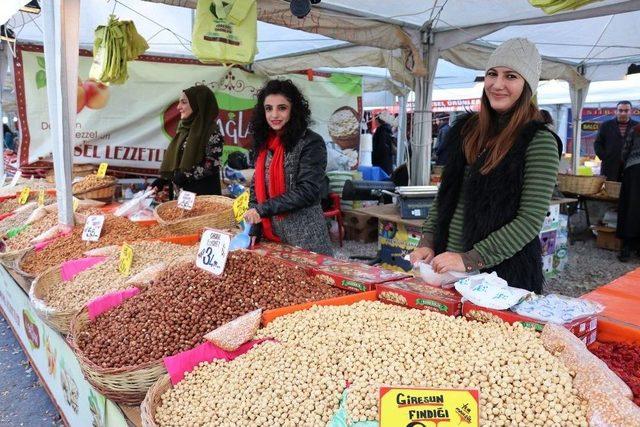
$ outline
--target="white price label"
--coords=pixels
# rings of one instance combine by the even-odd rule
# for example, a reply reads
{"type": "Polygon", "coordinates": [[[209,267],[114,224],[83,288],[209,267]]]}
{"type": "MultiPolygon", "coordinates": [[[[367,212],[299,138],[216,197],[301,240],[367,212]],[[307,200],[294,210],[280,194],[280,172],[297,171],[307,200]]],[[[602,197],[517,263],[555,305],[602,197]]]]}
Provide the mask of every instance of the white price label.
{"type": "Polygon", "coordinates": [[[17,171],[14,175],[9,185],[10,187],[14,187],[17,183],[20,178],[21,178],[22,174],[22,172],[21,171],[17,171]]]}
{"type": "Polygon", "coordinates": [[[223,273],[227,260],[231,238],[230,234],[218,230],[206,229],[202,235],[197,256],[196,266],[215,275],[220,275],[223,273]]]}
{"type": "Polygon", "coordinates": [[[87,217],[83,231],[82,240],[86,241],[95,242],[99,240],[104,223],[105,219],[104,215],[91,215],[87,217]]]}
{"type": "Polygon", "coordinates": [[[181,190],[178,199],[177,206],[182,209],[187,210],[191,210],[195,202],[196,197],[196,193],[181,190]]]}

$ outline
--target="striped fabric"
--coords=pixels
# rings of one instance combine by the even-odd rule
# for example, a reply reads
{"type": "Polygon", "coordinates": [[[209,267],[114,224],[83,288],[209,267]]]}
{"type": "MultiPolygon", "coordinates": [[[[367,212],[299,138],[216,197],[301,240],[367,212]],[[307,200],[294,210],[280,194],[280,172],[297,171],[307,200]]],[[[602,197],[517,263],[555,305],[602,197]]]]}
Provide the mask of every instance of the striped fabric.
{"type": "MultiPolygon", "coordinates": [[[[524,181],[521,199],[521,204],[516,217],[513,221],[492,233],[488,237],[474,245],[474,249],[479,253],[487,269],[494,266],[511,257],[538,235],[547,212],[557,177],[559,162],[556,141],[550,133],[545,131],[539,131],[531,142],[526,152],[525,161],[524,181]]],[[[450,225],[447,250],[451,252],[463,252],[464,195],[462,191],[450,225]]],[[[423,226],[423,233],[433,234],[437,218],[437,197],[423,226]]],[[[469,166],[465,170],[465,181],[468,176],[469,166]]]]}

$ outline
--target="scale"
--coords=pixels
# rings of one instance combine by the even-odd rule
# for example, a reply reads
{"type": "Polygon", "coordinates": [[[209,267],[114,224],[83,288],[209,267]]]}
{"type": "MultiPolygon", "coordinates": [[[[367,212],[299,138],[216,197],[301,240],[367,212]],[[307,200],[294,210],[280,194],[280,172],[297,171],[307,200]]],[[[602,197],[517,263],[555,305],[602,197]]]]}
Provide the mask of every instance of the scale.
{"type": "Polygon", "coordinates": [[[437,194],[438,190],[438,186],[401,186],[394,189],[399,201],[400,209],[400,214],[402,219],[426,219],[430,208],[437,194]]]}

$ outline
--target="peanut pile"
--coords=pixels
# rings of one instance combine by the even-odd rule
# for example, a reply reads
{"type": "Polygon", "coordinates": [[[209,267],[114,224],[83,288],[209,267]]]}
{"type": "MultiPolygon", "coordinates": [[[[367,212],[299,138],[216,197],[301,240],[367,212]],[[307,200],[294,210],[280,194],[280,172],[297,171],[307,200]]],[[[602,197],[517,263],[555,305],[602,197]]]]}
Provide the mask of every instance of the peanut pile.
{"type": "Polygon", "coordinates": [[[205,215],[221,213],[230,209],[230,207],[212,200],[196,198],[193,208],[190,210],[186,210],[179,208],[175,205],[171,207],[163,209],[161,214],[161,218],[166,221],[173,221],[188,218],[196,217],[205,215]]]}
{"type": "Polygon", "coordinates": [[[137,224],[127,219],[106,214],[100,239],[96,242],[86,242],[81,239],[84,226],[80,225],[75,226],[71,234],[57,239],[40,251],[29,251],[20,262],[20,268],[24,271],[35,276],[54,266],[58,265],[65,261],[81,258],[84,252],[100,247],[112,245],[119,245],[125,242],[129,243],[140,240],[150,239],[167,236],[169,232],[158,226],[145,227],[137,224]]]}
{"type": "Polygon", "coordinates": [[[156,360],[190,349],[204,341],[204,335],[216,328],[246,313],[258,308],[269,309],[345,295],[345,291],[329,287],[308,276],[303,270],[284,265],[280,261],[247,252],[237,252],[230,253],[223,275],[217,276],[196,267],[194,262],[176,263],[163,272],[147,289],[113,309],[101,315],[74,339],[87,358],[103,367],[123,367],[156,360]]]}
{"type": "Polygon", "coordinates": [[[258,332],[258,337],[274,337],[278,342],[268,341],[230,362],[203,363],[163,396],[155,421],[164,426],[195,425],[210,426],[265,425],[275,426],[326,425],[338,408],[342,391],[349,382],[347,401],[348,423],[378,419],[378,398],[380,385],[426,386],[445,388],[479,388],[481,425],[501,426],[514,425],[541,426],[586,426],[586,405],[577,397],[569,371],[560,361],[549,353],[535,334],[521,327],[505,324],[484,324],[421,310],[413,310],[369,301],[347,306],[318,306],[278,318],[258,332]]]}
{"type": "Polygon", "coordinates": [[[101,187],[105,185],[114,183],[117,180],[111,176],[106,176],[103,178],[98,178],[96,174],[92,174],[86,176],[80,181],[72,185],[72,190],[74,194],[80,193],[88,191],[92,189],[101,187]]]}
{"type": "Polygon", "coordinates": [[[69,282],[60,282],[49,288],[48,292],[43,299],[47,306],[59,310],[79,310],[90,301],[107,293],[125,289],[133,285],[126,283],[132,275],[137,274],[153,264],[183,256],[191,255],[195,258],[197,246],[185,246],[171,243],[159,242],[139,242],[131,244],[134,254],[131,270],[131,276],[124,276],[118,271],[119,253],[113,255],[105,261],[90,268],[80,273],[69,282]]]}

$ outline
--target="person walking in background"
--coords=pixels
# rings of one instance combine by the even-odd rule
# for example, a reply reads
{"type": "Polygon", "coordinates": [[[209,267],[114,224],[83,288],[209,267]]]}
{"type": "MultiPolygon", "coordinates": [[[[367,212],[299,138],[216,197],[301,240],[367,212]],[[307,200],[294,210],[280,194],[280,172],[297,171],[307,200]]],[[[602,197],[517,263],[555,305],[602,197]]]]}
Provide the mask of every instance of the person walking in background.
{"type": "Polygon", "coordinates": [[[15,134],[12,132],[7,124],[3,124],[3,146],[5,150],[8,150],[15,151],[15,134]]]}
{"type": "Polygon", "coordinates": [[[437,143],[434,149],[436,157],[436,165],[445,165],[447,161],[449,154],[450,148],[450,144],[446,144],[446,136],[450,129],[449,120],[449,115],[446,114],[436,118],[436,124],[438,128],[437,137],[437,143]]]}
{"type": "Polygon", "coordinates": [[[618,257],[620,261],[625,262],[629,260],[631,253],[634,249],[640,253],[640,203],[640,153],[640,124],[633,127],[629,132],[622,151],[623,170],[621,176],[622,182],[618,205],[618,218],[616,232],[616,236],[623,241],[621,251],[618,257]]]}
{"type": "Polygon", "coordinates": [[[601,175],[605,176],[608,181],[620,181],[620,173],[622,168],[621,157],[622,149],[628,134],[635,125],[639,124],[635,120],[631,119],[633,108],[630,101],[620,101],[617,105],[615,114],[616,118],[604,122],[600,125],[594,145],[595,152],[602,162],[601,169],[601,175]]]}
{"type": "Polygon", "coordinates": [[[377,126],[373,136],[372,149],[372,165],[380,167],[387,175],[391,175],[393,171],[394,159],[394,141],[392,127],[395,122],[395,117],[387,111],[383,111],[376,116],[377,126]]]}

